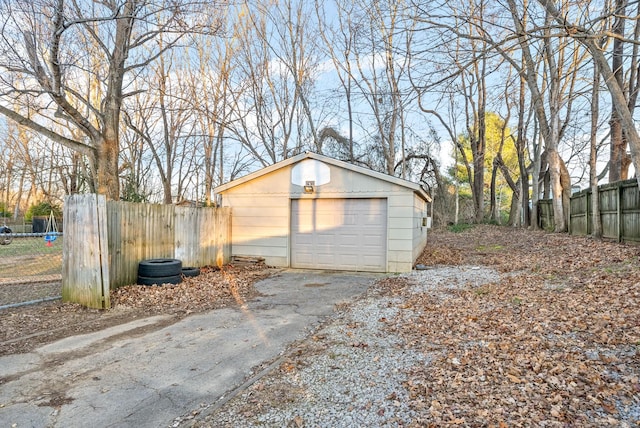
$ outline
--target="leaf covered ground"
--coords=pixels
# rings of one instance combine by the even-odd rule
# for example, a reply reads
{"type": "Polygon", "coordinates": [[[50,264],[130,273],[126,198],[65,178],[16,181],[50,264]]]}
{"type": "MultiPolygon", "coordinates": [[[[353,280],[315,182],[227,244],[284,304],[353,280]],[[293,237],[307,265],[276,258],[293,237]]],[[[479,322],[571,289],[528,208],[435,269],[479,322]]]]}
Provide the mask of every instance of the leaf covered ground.
{"type": "MultiPolygon", "coordinates": [[[[456,234],[443,229],[430,232],[428,246],[417,262],[427,267],[421,275],[387,277],[376,285],[377,292],[398,302],[398,315],[382,323],[390,335],[401,337],[408,351],[423,353],[430,363],[412,367],[406,374],[407,403],[416,414],[406,426],[467,426],[512,427],[517,426],[598,427],[605,426],[640,427],[640,246],[598,241],[590,238],[483,225],[456,234]],[[428,287],[430,270],[448,266],[461,271],[494,269],[497,273],[489,283],[458,279],[428,287]]],[[[204,270],[201,276],[172,287],[123,287],[112,294],[113,309],[105,312],[57,302],[0,311],[0,355],[29,351],[38,346],[68,335],[84,333],[152,314],[174,314],[176,319],[193,313],[241,303],[255,295],[254,282],[273,272],[261,265],[204,270]]],[[[308,352],[293,353],[274,375],[295,375],[296,367],[304,367],[308,352]]],[[[295,399],[296,390],[266,390],[262,394],[279,394],[263,401],[285,403],[295,399]]],[[[261,396],[254,391],[252,407],[255,411],[261,396]]],[[[305,422],[296,419],[296,427],[305,422]]]]}
{"type": "Polygon", "coordinates": [[[382,344],[390,337],[400,338],[401,347],[390,362],[405,375],[400,390],[384,397],[366,396],[379,407],[352,410],[378,413],[381,426],[436,427],[456,426],[479,427],[640,427],[640,247],[565,235],[485,225],[477,225],[457,234],[444,229],[430,232],[427,247],[417,262],[425,269],[410,275],[391,276],[380,281],[370,290],[394,316],[372,320],[373,324],[343,325],[339,316],[325,329],[293,348],[278,369],[206,417],[196,427],[233,426],[220,424],[221,420],[253,422],[285,417],[286,426],[318,426],[316,416],[337,403],[321,398],[315,385],[304,384],[309,377],[328,383],[321,388],[337,394],[345,388],[361,391],[358,386],[346,387],[340,375],[336,379],[321,366],[315,377],[310,374],[327,353],[338,366],[358,352],[359,369],[362,384],[382,382],[373,375],[387,352],[364,329],[382,329],[382,344]],[[372,342],[355,342],[350,345],[357,348],[344,357],[344,336],[331,337],[326,331],[343,331],[348,338],[369,337],[372,342]],[[400,396],[411,411],[386,417],[384,402],[397,409],[400,396]],[[427,363],[404,363],[417,354],[427,363]],[[318,411],[308,410],[312,402],[318,411]]]}
{"type": "MultiPolygon", "coordinates": [[[[181,318],[190,314],[232,305],[239,305],[256,294],[253,284],[258,280],[268,276],[273,272],[262,264],[248,265],[231,265],[221,268],[203,268],[200,275],[196,277],[186,277],[180,285],[146,286],[135,285],[123,287],[111,292],[111,300],[112,308],[108,310],[89,309],[76,304],[55,301],[29,306],[0,310],[0,356],[4,355],[29,352],[41,345],[69,336],[97,331],[107,327],[131,321],[135,319],[160,314],[173,315],[169,322],[174,322],[181,318]]],[[[23,288],[40,286],[36,285],[22,285],[23,288]]]]}
{"type": "Polygon", "coordinates": [[[477,226],[460,233],[437,231],[430,235],[428,247],[418,261],[428,266],[441,265],[489,266],[501,272],[499,281],[478,286],[471,282],[443,287],[436,292],[415,293],[411,282],[397,281],[391,292],[404,298],[404,307],[411,310],[408,318],[395,323],[391,329],[405,338],[412,347],[433,356],[432,363],[412,370],[407,383],[413,408],[420,412],[415,425],[530,426],[640,426],[640,247],[599,241],[588,238],[491,226],[477,226]]]}

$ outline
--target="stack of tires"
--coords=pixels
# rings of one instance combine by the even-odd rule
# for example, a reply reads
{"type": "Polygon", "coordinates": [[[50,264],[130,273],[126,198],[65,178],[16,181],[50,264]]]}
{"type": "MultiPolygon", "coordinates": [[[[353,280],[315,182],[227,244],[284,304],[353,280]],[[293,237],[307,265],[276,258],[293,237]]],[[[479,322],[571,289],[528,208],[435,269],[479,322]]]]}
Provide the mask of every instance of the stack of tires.
{"type": "Polygon", "coordinates": [[[181,260],[168,258],[160,258],[156,259],[151,259],[140,261],[138,268],[138,279],[137,284],[144,285],[180,284],[184,277],[194,277],[200,275],[200,269],[196,267],[183,267],[181,260]]]}
{"type": "Polygon", "coordinates": [[[11,234],[12,232],[10,228],[6,226],[0,226],[0,245],[8,245],[12,242],[13,238],[11,234]]]}
{"type": "Polygon", "coordinates": [[[182,263],[180,260],[167,258],[161,258],[157,259],[151,259],[140,261],[138,269],[138,279],[137,283],[140,285],[151,285],[174,284],[178,284],[182,282],[182,263]]]}

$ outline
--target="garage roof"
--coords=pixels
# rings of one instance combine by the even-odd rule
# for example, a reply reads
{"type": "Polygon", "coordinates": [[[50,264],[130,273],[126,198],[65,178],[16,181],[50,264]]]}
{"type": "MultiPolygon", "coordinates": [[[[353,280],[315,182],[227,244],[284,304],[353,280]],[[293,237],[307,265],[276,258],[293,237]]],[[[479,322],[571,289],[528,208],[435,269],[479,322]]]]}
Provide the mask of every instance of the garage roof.
{"type": "Polygon", "coordinates": [[[378,179],[411,189],[423,199],[428,202],[432,201],[431,197],[418,184],[386,174],[374,171],[370,169],[355,165],[326,156],[311,152],[305,152],[254,172],[245,176],[222,185],[214,189],[215,193],[221,193],[232,188],[282,168],[299,162],[305,159],[313,159],[342,168],[349,170],[378,179]]]}

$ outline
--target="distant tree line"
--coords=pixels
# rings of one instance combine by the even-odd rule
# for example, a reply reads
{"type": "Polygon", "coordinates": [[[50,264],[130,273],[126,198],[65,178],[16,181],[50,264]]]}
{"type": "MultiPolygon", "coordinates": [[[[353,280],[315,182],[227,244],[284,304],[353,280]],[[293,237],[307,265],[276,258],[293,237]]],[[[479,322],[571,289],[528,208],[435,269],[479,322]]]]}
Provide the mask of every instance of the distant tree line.
{"type": "Polygon", "coordinates": [[[625,179],[640,166],[640,139],[634,120],[640,82],[640,2],[624,0],[553,2],[549,0],[452,0],[211,1],[207,0],[0,0],[2,35],[0,43],[0,193],[1,213],[15,216],[41,201],[59,202],[66,193],[99,192],[111,199],[173,203],[188,199],[211,205],[214,186],[308,150],[418,182],[434,195],[440,222],[489,221],[536,227],[538,199],[552,197],[556,231],[566,231],[571,186],[588,185],[597,190],[598,181],[625,179]],[[443,165],[441,151],[452,161],[443,165]]]}

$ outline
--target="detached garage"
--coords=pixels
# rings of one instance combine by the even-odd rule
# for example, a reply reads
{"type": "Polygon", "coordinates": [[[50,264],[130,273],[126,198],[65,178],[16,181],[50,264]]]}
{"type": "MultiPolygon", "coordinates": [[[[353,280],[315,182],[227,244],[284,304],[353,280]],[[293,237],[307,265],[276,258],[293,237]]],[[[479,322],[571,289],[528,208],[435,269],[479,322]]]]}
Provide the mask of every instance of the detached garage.
{"type": "Polygon", "coordinates": [[[219,205],[232,208],[232,256],[263,257],[268,265],[297,268],[381,272],[406,272],[411,270],[414,262],[426,244],[427,232],[427,205],[431,200],[424,190],[414,183],[314,153],[305,153],[288,159],[218,187],[215,191],[219,205]]]}

